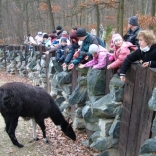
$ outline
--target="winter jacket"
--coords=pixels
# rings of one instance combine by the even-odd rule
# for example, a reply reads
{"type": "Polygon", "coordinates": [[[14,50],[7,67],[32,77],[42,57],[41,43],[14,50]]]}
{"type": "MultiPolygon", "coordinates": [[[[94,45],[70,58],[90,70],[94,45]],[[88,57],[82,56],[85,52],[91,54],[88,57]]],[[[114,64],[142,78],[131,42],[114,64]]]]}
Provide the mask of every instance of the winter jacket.
{"type": "MultiPolygon", "coordinates": [[[[130,54],[130,50],[129,47],[134,46],[132,43],[128,42],[123,42],[123,43],[120,48],[116,49],[114,46],[114,52],[112,56],[113,57],[115,61],[112,63],[110,65],[111,68],[116,68],[120,67],[127,56],[128,55],[130,54]]],[[[137,47],[136,48],[137,50],[137,47]]]]}
{"type": "Polygon", "coordinates": [[[111,56],[111,54],[109,54],[109,53],[106,49],[99,45],[99,48],[97,52],[98,57],[93,57],[93,59],[85,64],[84,65],[85,67],[89,67],[93,66],[93,69],[100,69],[105,67],[106,66],[106,62],[107,56],[111,56]]]}
{"type": "Polygon", "coordinates": [[[39,45],[42,44],[43,40],[43,37],[42,36],[36,35],[35,39],[37,44],[39,45]]]}
{"type": "Polygon", "coordinates": [[[150,49],[149,51],[145,52],[141,51],[140,48],[134,52],[127,56],[127,57],[124,61],[120,69],[120,75],[125,75],[128,69],[132,63],[138,60],[142,60],[142,63],[147,62],[151,63],[149,65],[149,67],[156,67],[156,44],[153,44],[150,49]]]}
{"type": "Polygon", "coordinates": [[[123,37],[125,41],[131,42],[132,44],[138,46],[139,48],[139,45],[137,37],[138,34],[141,29],[139,26],[133,31],[132,30],[128,30],[126,35],[123,37]]]}
{"type": "Polygon", "coordinates": [[[45,46],[50,48],[51,46],[52,45],[50,40],[48,39],[47,38],[44,42],[44,44],[45,46]]]}
{"type": "Polygon", "coordinates": [[[60,39],[62,37],[62,33],[64,30],[63,29],[61,30],[57,33],[57,39],[60,39]]]}
{"type": "Polygon", "coordinates": [[[64,46],[60,45],[57,50],[56,53],[56,60],[60,62],[63,62],[65,58],[65,56],[69,49],[69,46],[67,45],[64,46]]]}
{"type": "Polygon", "coordinates": [[[80,54],[76,60],[75,58],[72,62],[74,65],[79,64],[85,57],[87,55],[90,57],[91,56],[89,52],[88,53],[89,47],[91,44],[95,44],[98,45],[98,39],[97,41],[96,37],[92,36],[89,34],[87,34],[87,36],[84,40],[82,46],[80,50],[80,54]]]}
{"type": "Polygon", "coordinates": [[[74,54],[77,49],[78,51],[79,46],[78,43],[73,43],[70,47],[68,52],[64,61],[66,64],[69,64],[72,59],[74,54]]]}

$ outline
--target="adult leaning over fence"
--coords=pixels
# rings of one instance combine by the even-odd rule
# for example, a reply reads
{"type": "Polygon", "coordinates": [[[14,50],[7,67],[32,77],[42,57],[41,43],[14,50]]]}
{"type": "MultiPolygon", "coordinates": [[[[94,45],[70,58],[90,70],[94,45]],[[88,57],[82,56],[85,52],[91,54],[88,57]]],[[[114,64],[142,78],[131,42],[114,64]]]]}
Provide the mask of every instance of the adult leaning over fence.
{"type": "Polygon", "coordinates": [[[76,65],[82,62],[84,59],[85,57],[85,62],[84,60],[85,64],[88,60],[89,58],[90,60],[91,54],[89,52],[89,47],[91,44],[95,44],[98,45],[98,39],[97,41],[96,37],[92,36],[88,33],[86,31],[84,28],[81,28],[77,29],[76,35],[79,40],[82,41],[83,41],[83,43],[79,53],[78,57],[71,61],[73,62],[68,66],[68,69],[72,69],[74,66],[75,65],[76,65]]]}
{"type": "Polygon", "coordinates": [[[125,82],[126,79],[125,76],[126,73],[131,64],[136,61],[139,60],[139,64],[140,62],[142,65],[142,67],[156,67],[156,38],[153,33],[149,30],[144,30],[140,31],[137,37],[139,41],[140,48],[134,52],[127,56],[127,57],[124,61],[121,67],[120,72],[120,78],[122,82],[125,82]]]}

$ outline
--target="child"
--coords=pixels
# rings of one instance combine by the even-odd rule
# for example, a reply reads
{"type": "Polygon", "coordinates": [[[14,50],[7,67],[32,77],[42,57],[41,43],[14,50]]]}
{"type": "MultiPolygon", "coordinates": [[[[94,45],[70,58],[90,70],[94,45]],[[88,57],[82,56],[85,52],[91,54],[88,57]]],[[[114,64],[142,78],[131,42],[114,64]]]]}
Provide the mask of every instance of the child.
{"type": "Polygon", "coordinates": [[[133,50],[135,50],[138,48],[136,47],[132,44],[133,43],[123,41],[123,40],[120,34],[114,34],[112,37],[112,41],[114,45],[113,48],[114,53],[112,54],[114,55],[110,56],[109,60],[114,62],[112,62],[112,63],[107,66],[107,69],[121,68],[120,67],[127,56],[128,55],[130,54],[130,50],[129,47],[133,47],[133,50]]]}
{"type": "Polygon", "coordinates": [[[66,55],[69,49],[69,46],[67,44],[67,39],[66,38],[62,38],[61,40],[61,44],[58,48],[56,52],[56,60],[59,62],[63,63],[66,55]]]}
{"type": "Polygon", "coordinates": [[[94,70],[95,69],[100,69],[105,67],[106,66],[106,62],[107,56],[108,56],[112,55],[110,54],[109,53],[106,49],[99,45],[98,47],[96,44],[91,44],[89,48],[89,52],[93,57],[93,59],[85,64],[81,64],[80,63],[79,68],[90,67],[92,66],[94,70]]]}

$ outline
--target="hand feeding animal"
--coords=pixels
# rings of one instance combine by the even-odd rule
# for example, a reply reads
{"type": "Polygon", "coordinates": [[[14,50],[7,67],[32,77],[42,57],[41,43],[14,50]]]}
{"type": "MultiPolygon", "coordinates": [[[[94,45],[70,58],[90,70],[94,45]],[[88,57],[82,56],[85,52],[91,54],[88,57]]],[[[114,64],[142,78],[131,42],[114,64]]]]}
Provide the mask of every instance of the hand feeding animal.
{"type": "Polygon", "coordinates": [[[38,140],[35,129],[37,124],[39,125],[41,129],[43,134],[43,138],[45,142],[49,142],[47,141],[45,128],[46,129],[44,122],[44,119],[50,117],[54,123],[56,125],[60,125],[62,130],[66,136],[67,136],[73,140],[76,140],[76,136],[72,128],[71,124],[68,123],[65,119],[58,107],[52,98],[44,88],[36,86],[32,86],[28,84],[25,84],[21,82],[10,82],[12,83],[7,83],[1,86],[0,89],[0,111],[4,119],[6,125],[5,129],[9,136],[13,144],[21,148],[23,145],[19,143],[15,135],[15,131],[18,124],[18,119],[20,116],[27,119],[27,118],[31,118],[33,122],[33,136],[35,140],[38,140]]]}

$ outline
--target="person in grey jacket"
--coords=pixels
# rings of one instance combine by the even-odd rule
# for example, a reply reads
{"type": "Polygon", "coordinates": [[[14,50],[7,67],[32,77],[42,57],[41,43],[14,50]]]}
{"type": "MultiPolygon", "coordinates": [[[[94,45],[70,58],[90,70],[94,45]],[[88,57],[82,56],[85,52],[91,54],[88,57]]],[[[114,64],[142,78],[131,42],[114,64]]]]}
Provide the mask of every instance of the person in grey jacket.
{"type": "Polygon", "coordinates": [[[133,16],[129,18],[128,23],[128,29],[127,33],[123,36],[124,40],[132,43],[132,44],[137,46],[138,48],[139,46],[139,45],[137,37],[138,34],[141,29],[138,23],[138,19],[137,16],[133,16]]]}

